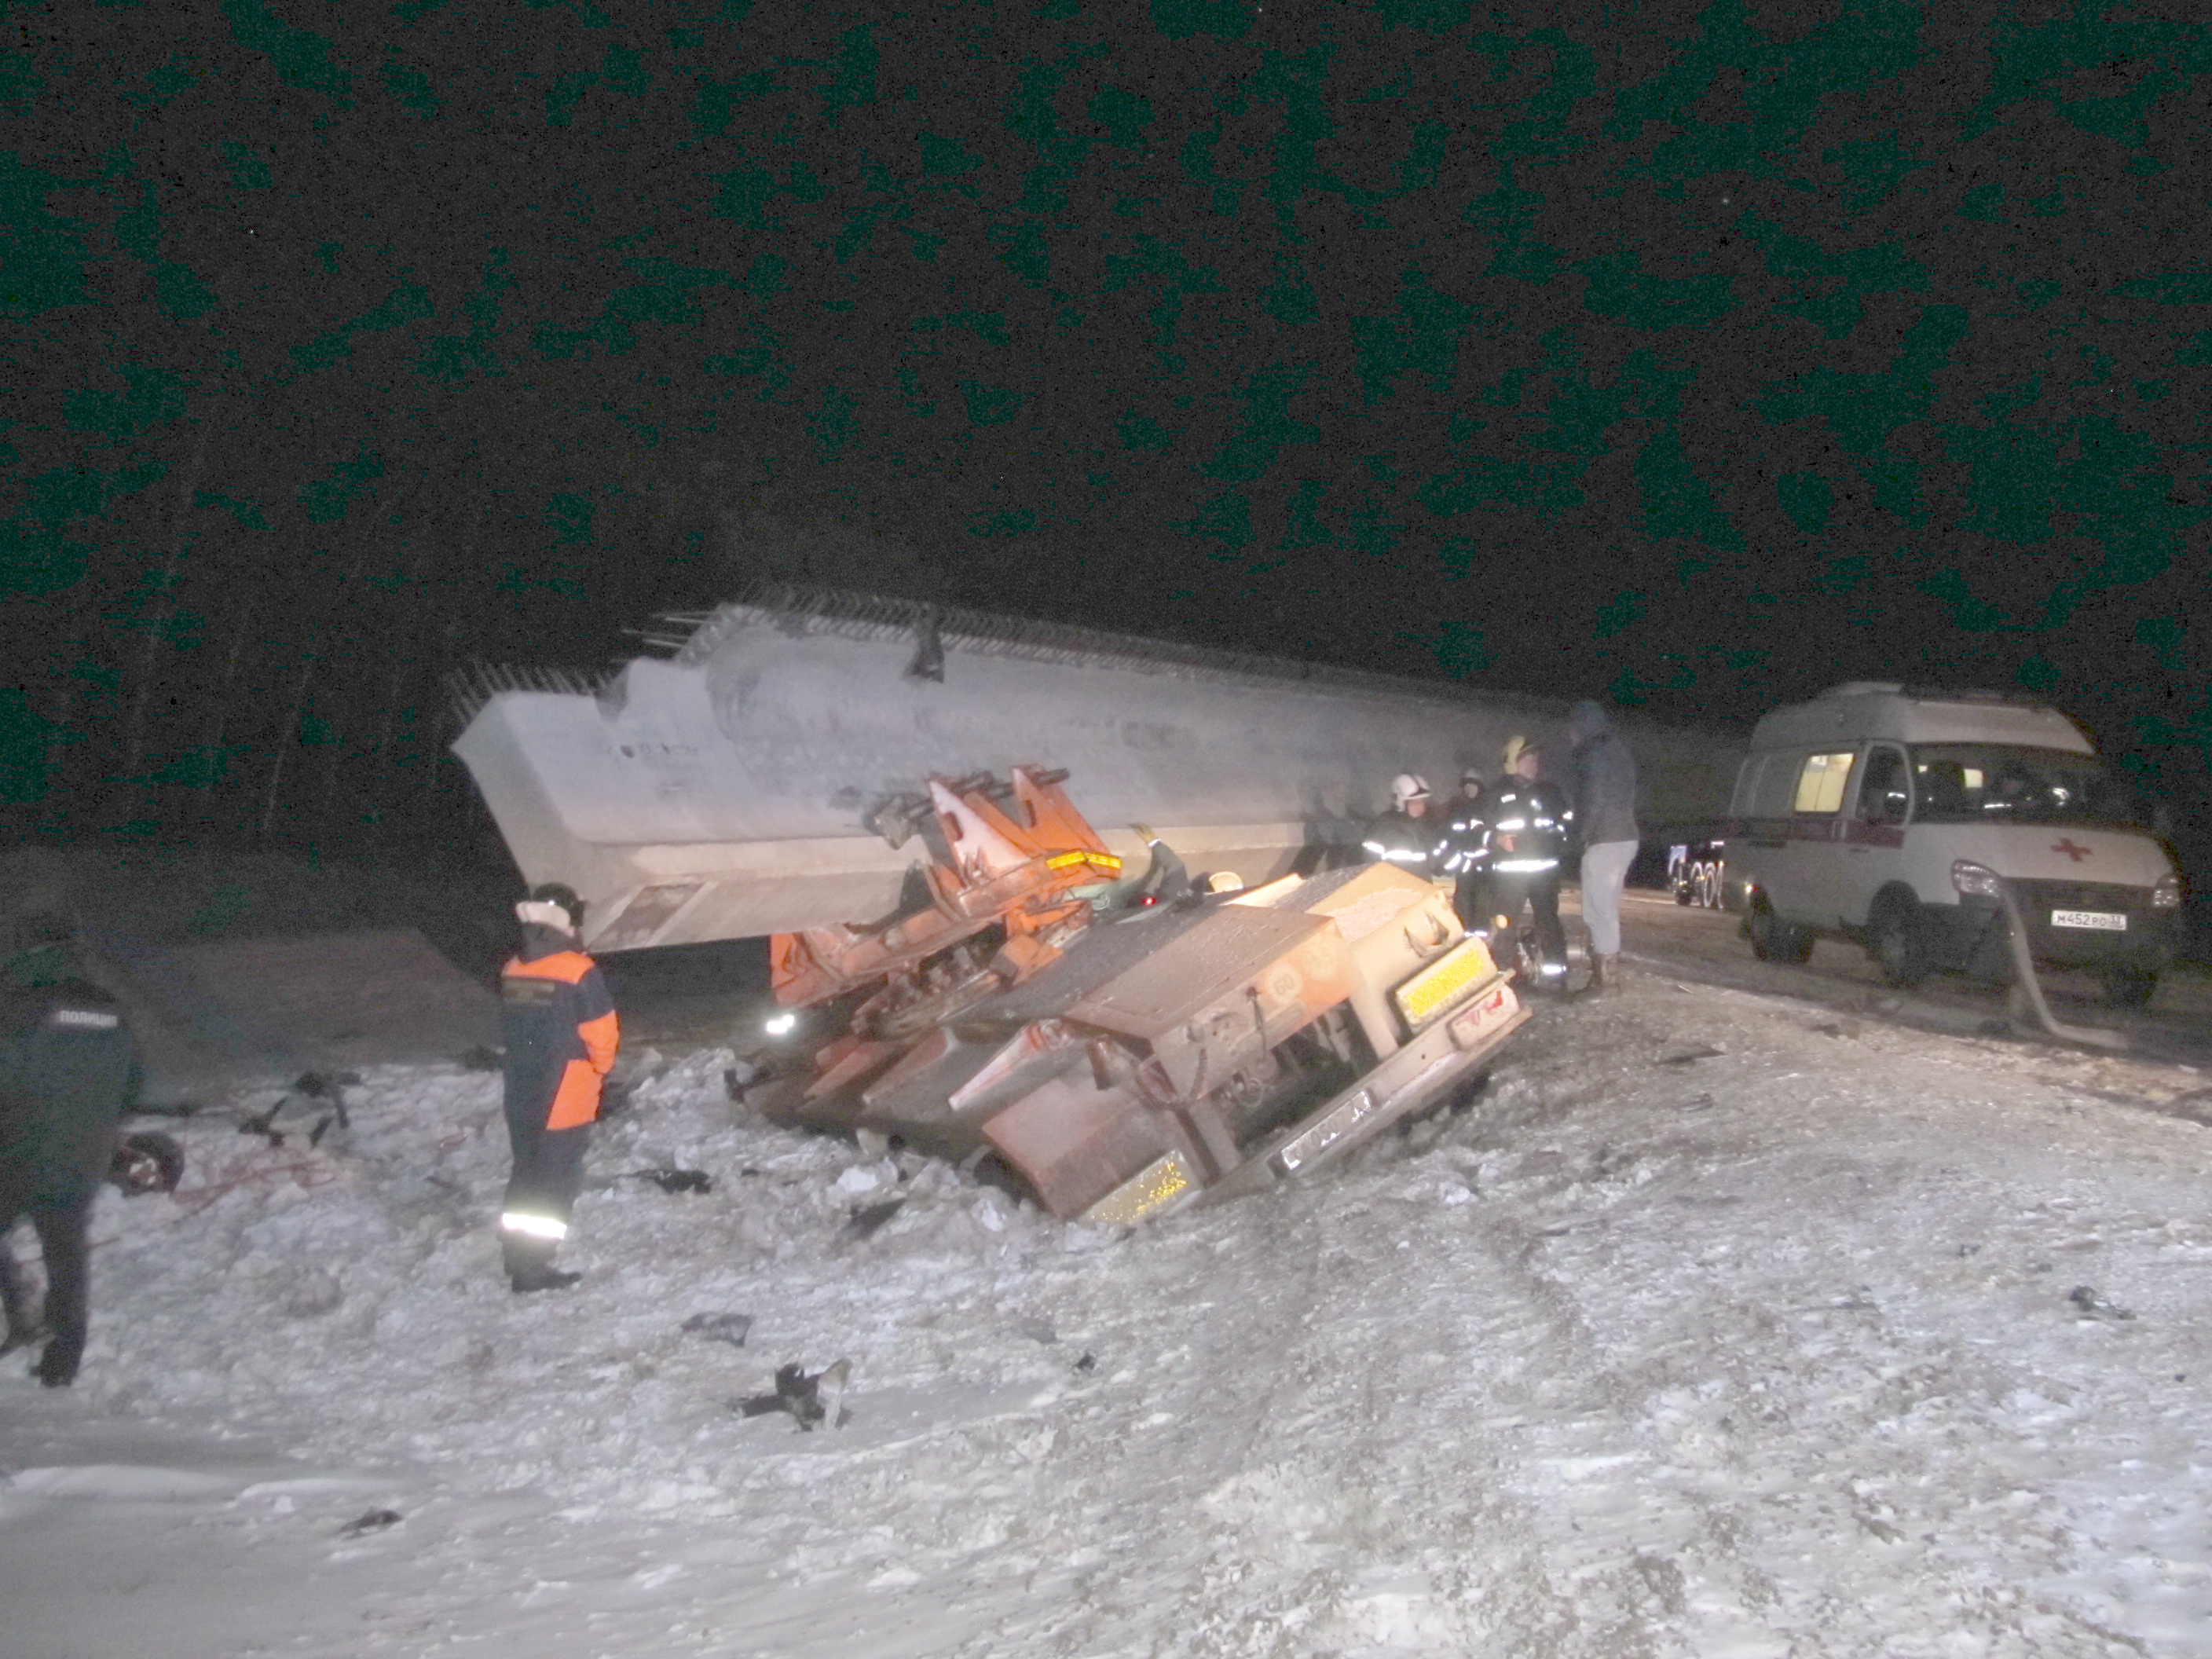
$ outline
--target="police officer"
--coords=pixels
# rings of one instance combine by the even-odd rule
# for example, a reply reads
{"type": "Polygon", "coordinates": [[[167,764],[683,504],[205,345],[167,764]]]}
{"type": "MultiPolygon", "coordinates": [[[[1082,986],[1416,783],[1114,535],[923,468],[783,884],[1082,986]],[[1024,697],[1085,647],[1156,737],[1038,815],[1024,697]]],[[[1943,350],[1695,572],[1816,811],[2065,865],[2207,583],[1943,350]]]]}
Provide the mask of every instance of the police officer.
{"type": "Polygon", "coordinates": [[[1480,771],[1471,768],[1462,774],[1459,793],[1449,805],[1441,841],[1442,860],[1439,873],[1455,877],[1454,908],[1462,924],[1468,931],[1486,933],[1490,926],[1488,889],[1488,792],[1480,771]]]}
{"type": "Polygon", "coordinates": [[[1503,757],[1505,770],[1489,799],[1490,882],[1502,932],[1517,923],[1524,902],[1534,915],[1541,984],[1547,988],[1564,988],[1567,969],[1565,940],[1559,911],[1561,866],[1571,834],[1573,813],[1561,788],[1540,778],[1540,754],[1525,736],[1516,735],[1506,744],[1503,757]]]}
{"type": "Polygon", "coordinates": [[[117,1123],[137,1097],[142,1081],[138,1052],[118,1002],[77,973],[73,927],[65,917],[43,915],[27,919],[20,933],[27,946],[9,961],[0,999],[0,1305],[4,1305],[7,1349],[34,1340],[38,1328],[5,1236],[17,1217],[27,1217],[39,1236],[46,1279],[44,1323],[51,1336],[34,1371],[46,1387],[68,1386],[79,1370],[88,1331],[88,1225],[94,1196],[113,1157],[117,1123]]]}
{"type": "Polygon", "coordinates": [[[1392,782],[1393,809],[1371,821],[1362,845],[1370,859],[1392,862],[1425,878],[1433,874],[1441,860],[1437,821],[1430,815],[1431,799],[1429,783],[1417,774],[1400,774],[1392,782]]]}
{"type": "Polygon", "coordinates": [[[581,900],[564,885],[536,886],[514,909],[523,933],[520,951],[501,971],[501,1001],[505,1044],[505,1108],[514,1162],[500,1223],[505,1267],[516,1293],[573,1285],[581,1275],[553,1268],[553,1256],[568,1231],[591,1128],[599,1114],[603,1082],[615,1059],[620,1040],[617,1018],[599,969],[580,947],[581,900]]]}

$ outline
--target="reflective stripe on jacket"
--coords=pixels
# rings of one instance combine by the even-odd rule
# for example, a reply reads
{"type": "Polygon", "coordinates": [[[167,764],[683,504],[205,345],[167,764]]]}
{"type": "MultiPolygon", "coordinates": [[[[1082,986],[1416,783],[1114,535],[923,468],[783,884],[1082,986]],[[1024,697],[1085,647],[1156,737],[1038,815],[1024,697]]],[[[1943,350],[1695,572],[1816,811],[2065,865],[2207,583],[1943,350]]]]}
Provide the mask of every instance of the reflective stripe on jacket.
{"type": "Polygon", "coordinates": [[[591,958],[580,951],[565,950],[532,959],[514,958],[507,963],[501,975],[502,1023],[507,1048],[506,1076],[508,1109],[544,1109],[544,1127],[554,1131],[591,1123],[599,1113],[602,1080],[613,1064],[619,1044],[618,1020],[603,978],[591,958]]]}
{"type": "Polygon", "coordinates": [[[1489,830],[1490,868],[1499,874],[1532,874],[1557,870],[1567,846],[1574,814],[1557,785],[1508,775],[1491,796],[1489,830]]]}
{"type": "Polygon", "coordinates": [[[1470,801],[1462,795],[1453,799],[1439,847],[1443,873],[1454,874],[1486,866],[1490,857],[1487,818],[1490,810],[1487,798],[1470,801]]]}
{"type": "Polygon", "coordinates": [[[1364,849],[1371,858],[1392,862],[1425,877],[1430,874],[1439,853],[1438,837],[1433,821],[1425,817],[1417,819],[1400,808],[1379,816],[1370,824],[1363,843],[1364,849]]]}

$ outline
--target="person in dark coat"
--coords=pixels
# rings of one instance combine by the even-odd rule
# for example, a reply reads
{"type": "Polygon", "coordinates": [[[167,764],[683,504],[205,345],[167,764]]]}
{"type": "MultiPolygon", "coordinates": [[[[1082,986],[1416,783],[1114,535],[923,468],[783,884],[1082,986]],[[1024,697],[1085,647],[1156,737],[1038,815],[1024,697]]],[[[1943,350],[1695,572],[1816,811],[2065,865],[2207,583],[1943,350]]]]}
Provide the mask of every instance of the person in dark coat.
{"type": "Polygon", "coordinates": [[[1446,807],[1440,848],[1442,859],[1439,872],[1455,878],[1454,908],[1462,923],[1469,932],[1487,934],[1492,922],[1489,894],[1488,790],[1481,774],[1471,768],[1463,773],[1459,793],[1446,807]]]}
{"type": "Polygon", "coordinates": [[[1489,881],[1503,933],[1517,922],[1524,903],[1534,916],[1541,988],[1556,990],[1564,988],[1567,969],[1565,939],[1559,910],[1561,866],[1571,832],[1574,814],[1560,787],[1540,778],[1540,752],[1524,737],[1516,735],[1508,742],[1503,757],[1505,770],[1491,793],[1489,805],[1489,881]]]}
{"type": "Polygon", "coordinates": [[[1635,813],[1638,779],[1634,758],[1599,703],[1583,700],[1571,708],[1568,723],[1570,785],[1583,847],[1580,875],[1583,914],[1591,935],[1593,991],[1611,991],[1620,988],[1620,899],[1641,836],[1635,813]]]}
{"type": "Polygon", "coordinates": [[[32,947],[11,959],[0,995],[0,1302],[6,1321],[5,1350],[36,1341],[40,1327],[5,1237],[17,1218],[28,1218],[39,1237],[46,1280],[43,1325],[50,1339],[33,1370],[46,1387],[68,1386],[78,1375],[88,1334],[88,1227],[95,1194],[113,1157],[118,1121],[137,1098],[143,1079],[138,1051],[120,1005],[101,988],[77,975],[71,927],[64,918],[37,917],[23,928],[32,947]]]}
{"type": "Polygon", "coordinates": [[[558,1245],[567,1237],[592,1124],[599,1115],[604,1080],[618,1051],[620,1026],[599,967],[580,950],[581,901],[565,886],[537,887],[515,909],[522,931],[521,948],[501,974],[502,1028],[506,1044],[504,1105],[514,1155],[500,1224],[504,1265],[514,1291],[525,1293],[572,1285],[581,1275],[552,1267],[558,1245]]]}

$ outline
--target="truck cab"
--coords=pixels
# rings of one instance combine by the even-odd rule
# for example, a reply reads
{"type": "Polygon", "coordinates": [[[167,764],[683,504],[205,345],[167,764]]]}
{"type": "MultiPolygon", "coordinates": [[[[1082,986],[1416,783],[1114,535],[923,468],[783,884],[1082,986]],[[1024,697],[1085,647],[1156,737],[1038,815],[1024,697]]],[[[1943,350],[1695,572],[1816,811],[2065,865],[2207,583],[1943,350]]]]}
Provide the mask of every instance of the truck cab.
{"type": "Polygon", "coordinates": [[[2004,978],[2010,951],[2002,899],[2008,890],[2027,927],[2030,954],[2040,964],[2098,973],[2116,1006],[2147,1003],[2179,941],[2181,889],[2167,852],[2146,827],[2131,790],[2105,765],[2083,732],[2055,708],[1999,694],[1910,690],[1898,684],[1852,683],[1768,715],[1756,726],[1730,802],[1727,896],[1761,958],[1802,963],[1822,936],[1863,945],[1893,985],[1909,986],[1941,969],[2004,978]]]}

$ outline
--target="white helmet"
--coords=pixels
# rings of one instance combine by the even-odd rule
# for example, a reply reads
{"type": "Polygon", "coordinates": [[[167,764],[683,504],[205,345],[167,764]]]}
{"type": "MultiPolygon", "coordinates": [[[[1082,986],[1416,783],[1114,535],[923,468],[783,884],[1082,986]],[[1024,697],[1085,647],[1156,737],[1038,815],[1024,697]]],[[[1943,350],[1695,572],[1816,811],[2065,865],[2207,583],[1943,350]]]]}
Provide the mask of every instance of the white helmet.
{"type": "Polygon", "coordinates": [[[1413,800],[1428,799],[1431,793],[1426,780],[1417,775],[1407,773],[1397,775],[1391,782],[1391,793],[1395,806],[1401,810],[1413,800]]]}

